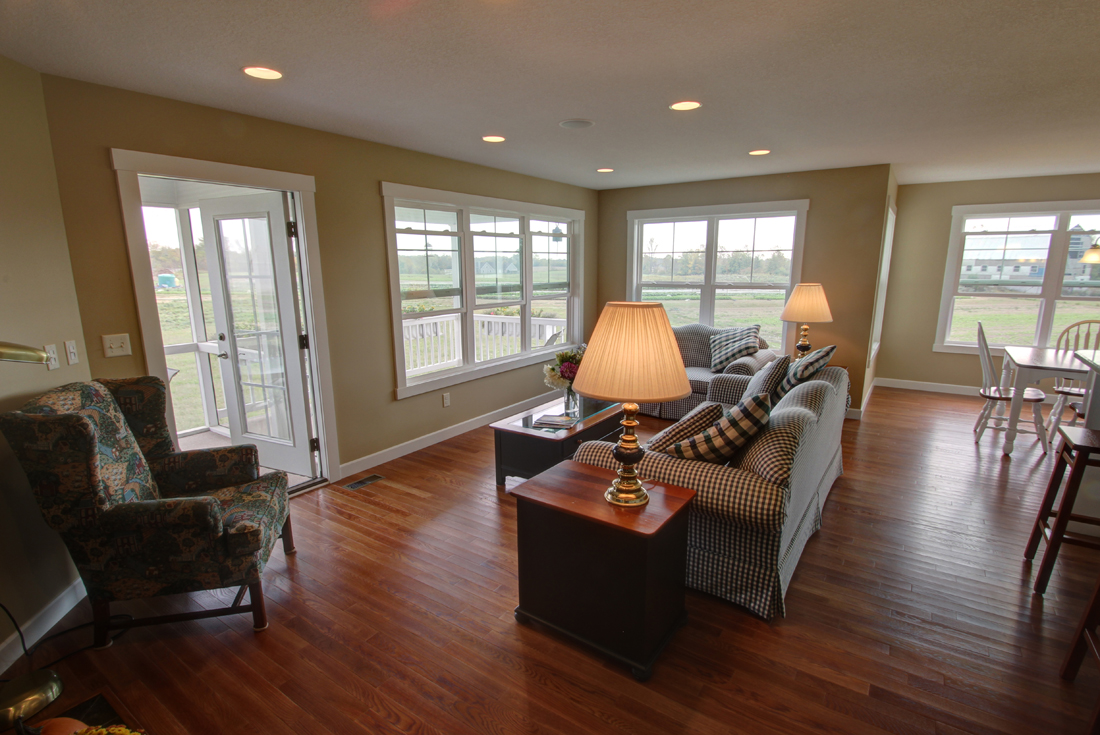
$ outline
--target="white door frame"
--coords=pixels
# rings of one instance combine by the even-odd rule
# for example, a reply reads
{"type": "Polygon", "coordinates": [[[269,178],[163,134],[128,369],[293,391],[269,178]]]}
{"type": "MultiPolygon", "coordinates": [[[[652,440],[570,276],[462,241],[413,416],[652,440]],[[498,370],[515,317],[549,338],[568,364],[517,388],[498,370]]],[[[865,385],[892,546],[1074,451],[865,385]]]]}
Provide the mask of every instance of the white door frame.
{"type": "MultiPolygon", "coordinates": [[[[142,212],[142,204],[138,178],[140,174],[295,192],[299,210],[295,218],[300,224],[299,245],[304,273],[305,300],[307,304],[306,325],[309,335],[317,428],[320,445],[320,475],[333,482],[341,478],[333,388],[315,206],[315,180],[313,176],[157,154],[111,148],[112,164],[116,172],[147,370],[167,382],[167,370],[142,212]]],[[[169,414],[169,427],[175,439],[174,422],[169,414]]]]}

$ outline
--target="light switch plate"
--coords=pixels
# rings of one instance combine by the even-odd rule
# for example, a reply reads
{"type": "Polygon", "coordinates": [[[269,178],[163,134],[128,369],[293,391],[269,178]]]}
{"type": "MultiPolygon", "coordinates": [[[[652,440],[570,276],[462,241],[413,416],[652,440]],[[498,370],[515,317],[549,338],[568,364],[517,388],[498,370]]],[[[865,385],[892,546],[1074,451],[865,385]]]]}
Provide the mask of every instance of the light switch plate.
{"type": "Polygon", "coordinates": [[[60,364],[58,358],[56,345],[50,344],[43,347],[44,351],[49,355],[49,360],[47,364],[49,370],[54,370],[60,367],[60,364]]]}
{"type": "Polygon", "coordinates": [[[76,341],[74,340],[69,340],[64,343],[67,356],[68,365],[73,365],[79,363],[79,358],[76,341]]]}
{"type": "Polygon", "coordinates": [[[113,335],[102,335],[104,354],[107,357],[112,357],[132,355],[129,334],[115,334],[113,335]]]}

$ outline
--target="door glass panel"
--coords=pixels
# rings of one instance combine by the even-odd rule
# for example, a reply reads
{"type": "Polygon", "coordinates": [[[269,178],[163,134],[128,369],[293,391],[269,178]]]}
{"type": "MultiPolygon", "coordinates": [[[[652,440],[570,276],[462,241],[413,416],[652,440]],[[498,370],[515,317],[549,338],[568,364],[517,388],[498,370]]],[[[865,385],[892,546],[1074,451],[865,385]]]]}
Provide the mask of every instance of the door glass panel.
{"type": "Polygon", "coordinates": [[[240,369],[240,386],[244,401],[242,408],[246,433],[286,440],[291,439],[286,377],[275,292],[272,246],[268,218],[264,215],[217,219],[226,270],[225,278],[229,296],[230,324],[236,339],[237,358],[240,369]]]}
{"type": "MultiPolygon", "coordinates": [[[[217,332],[213,309],[213,303],[210,287],[210,272],[200,209],[196,207],[188,210],[193,247],[195,256],[202,315],[205,327],[205,339],[214,339],[217,332]]],[[[198,336],[203,339],[203,334],[198,336]]]]}
{"type": "Polygon", "coordinates": [[[172,345],[194,342],[187,302],[176,210],[172,208],[143,206],[142,210],[153,277],[158,312],[164,345],[172,345]]]}
{"type": "Polygon", "coordinates": [[[164,356],[169,370],[172,407],[177,433],[207,426],[204,413],[195,352],[164,356]]]}

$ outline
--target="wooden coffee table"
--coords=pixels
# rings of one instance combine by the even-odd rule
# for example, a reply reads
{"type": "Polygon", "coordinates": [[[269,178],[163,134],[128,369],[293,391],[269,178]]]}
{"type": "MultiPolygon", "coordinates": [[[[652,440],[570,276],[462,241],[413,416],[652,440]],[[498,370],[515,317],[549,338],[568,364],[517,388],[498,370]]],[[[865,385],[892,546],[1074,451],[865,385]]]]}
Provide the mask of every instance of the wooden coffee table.
{"type": "Polygon", "coordinates": [[[651,499],[647,505],[633,508],[610,505],[602,495],[615,476],[615,472],[567,460],[512,489],[517,501],[519,604],[514,613],[518,622],[537,621],[630,666],[636,679],[643,681],[650,677],[654,662],[686,618],[684,589],[689,505],[696,491],[663,483],[644,482],[651,499]]]}
{"type": "Polygon", "coordinates": [[[496,483],[499,490],[504,490],[506,476],[530,478],[573,456],[582,442],[596,440],[616,441],[621,431],[622,404],[580,397],[581,420],[569,429],[540,429],[533,426],[534,420],[545,414],[562,414],[564,410],[564,396],[492,424],[494,432],[496,467],[496,483]]]}

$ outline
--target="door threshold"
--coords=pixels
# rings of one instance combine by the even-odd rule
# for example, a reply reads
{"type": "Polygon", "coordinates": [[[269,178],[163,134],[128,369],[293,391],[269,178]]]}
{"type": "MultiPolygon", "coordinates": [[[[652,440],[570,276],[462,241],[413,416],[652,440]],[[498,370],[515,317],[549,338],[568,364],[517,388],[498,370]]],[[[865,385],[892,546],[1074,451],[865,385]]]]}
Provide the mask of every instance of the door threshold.
{"type": "Polygon", "coordinates": [[[311,478],[288,489],[288,497],[294,497],[330,483],[326,478],[321,477],[319,478],[311,478]]]}

